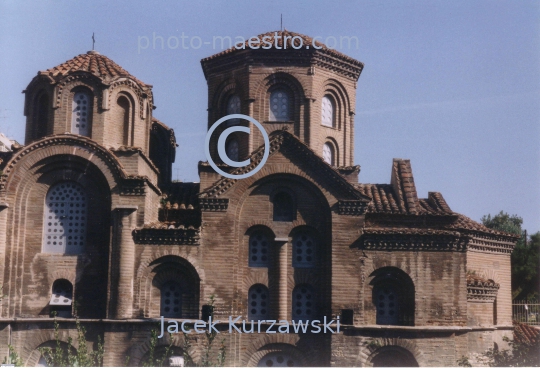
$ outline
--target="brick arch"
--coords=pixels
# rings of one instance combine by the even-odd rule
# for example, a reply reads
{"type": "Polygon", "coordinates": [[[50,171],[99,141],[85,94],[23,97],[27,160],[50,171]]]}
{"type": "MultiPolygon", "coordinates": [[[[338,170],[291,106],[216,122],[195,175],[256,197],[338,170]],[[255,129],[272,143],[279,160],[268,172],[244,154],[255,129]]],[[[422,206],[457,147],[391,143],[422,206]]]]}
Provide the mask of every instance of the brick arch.
{"type": "MultiPolygon", "coordinates": [[[[174,270],[166,269],[160,269],[160,266],[176,264],[177,269],[190,279],[198,282],[198,289],[194,291],[196,298],[197,309],[199,309],[201,302],[203,280],[197,268],[187,259],[175,254],[163,254],[158,257],[154,256],[152,260],[148,259],[140,266],[137,275],[137,284],[135,288],[137,292],[135,309],[138,310],[141,317],[150,317],[158,312],[159,304],[157,307],[155,300],[160,300],[159,283],[166,281],[175,274],[174,270]],[[166,273],[161,275],[160,272],[166,273]],[[171,276],[166,280],[165,278],[171,276]]],[[[195,313],[193,310],[189,313],[195,313]]]]}
{"type": "Polygon", "coordinates": [[[43,162],[44,157],[49,159],[54,156],[64,155],[69,156],[76,156],[96,166],[103,174],[111,190],[115,188],[120,180],[127,177],[127,175],[116,157],[103,147],[99,145],[94,141],[88,138],[70,134],[61,134],[63,135],[50,136],[31,143],[23,148],[15,154],[5,166],[4,173],[7,177],[4,182],[0,182],[0,190],[5,188],[7,193],[20,186],[22,182],[14,182],[15,172],[21,172],[21,177],[30,178],[33,176],[28,173],[35,173],[40,162],[43,162]]]}
{"type": "MultiPolygon", "coordinates": [[[[343,161],[342,157],[340,157],[342,146],[340,149],[338,141],[340,140],[339,133],[340,132],[333,131],[333,130],[329,132],[324,140],[323,145],[325,144],[329,144],[332,146],[334,157],[334,165],[336,166],[340,166],[339,164],[343,161]]],[[[321,155],[322,157],[322,153],[321,151],[321,155]]]]}
{"type": "Polygon", "coordinates": [[[50,286],[50,290],[52,290],[52,287],[55,281],[60,279],[64,279],[68,281],[73,285],[75,285],[79,280],[81,276],[76,270],[68,269],[57,269],[47,275],[50,286]]]}
{"type": "MultiPolygon", "coordinates": [[[[130,357],[129,366],[141,366],[142,360],[149,351],[150,349],[150,342],[151,336],[149,330],[148,336],[143,342],[136,344],[132,345],[129,349],[126,350],[126,355],[130,357]]],[[[170,335],[166,333],[162,338],[157,340],[157,344],[156,348],[165,347],[169,346],[172,341],[172,346],[182,349],[184,345],[184,339],[183,334],[172,334],[170,335]]],[[[196,348],[192,347],[190,351],[192,357],[199,356],[196,348]]]]}
{"type": "Polygon", "coordinates": [[[246,105],[244,104],[248,97],[246,93],[245,89],[242,84],[238,79],[234,78],[228,78],[219,85],[216,89],[212,98],[212,102],[211,107],[213,110],[212,114],[215,120],[209,122],[209,126],[213,124],[218,118],[222,117],[225,113],[224,108],[226,101],[232,94],[236,94],[240,97],[242,106],[241,107],[241,111],[245,111],[246,105]]]}
{"type": "MultiPolygon", "coordinates": [[[[42,355],[37,348],[48,346],[46,345],[56,345],[56,339],[54,330],[48,330],[38,329],[35,333],[27,335],[24,347],[21,353],[21,356],[24,360],[26,367],[35,367],[42,355]]],[[[75,350],[77,347],[77,339],[74,333],[70,333],[71,329],[59,329],[58,340],[62,342],[64,346],[67,346],[68,336],[72,337],[72,345],[75,350]]]]}
{"type": "Polygon", "coordinates": [[[342,84],[342,83],[335,79],[331,78],[324,81],[320,89],[322,92],[321,98],[329,92],[336,100],[336,102],[340,103],[341,112],[345,115],[342,116],[348,116],[349,111],[351,105],[349,95],[346,89],[342,84]]]}
{"type": "Polygon", "coordinates": [[[499,274],[496,270],[492,269],[484,268],[479,268],[477,271],[479,276],[480,276],[486,279],[490,279],[499,284],[501,284],[501,278],[499,274]]]}
{"type": "MultiPolygon", "coordinates": [[[[71,74],[63,78],[56,86],[54,92],[56,97],[54,106],[52,107],[58,108],[62,107],[64,103],[69,103],[71,94],[74,88],[81,86],[87,87],[92,93],[94,97],[94,107],[99,108],[103,97],[102,92],[102,87],[103,85],[100,79],[91,73],[83,72],[76,72],[78,73],[71,74]]],[[[94,111],[98,111],[95,108],[94,111]]]]}
{"type": "Polygon", "coordinates": [[[146,93],[141,89],[140,85],[131,79],[126,77],[123,77],[113,82],[109,88],[109,92],[107,100],[107,104],[109,108],[112,106],[111,104],[116,102],[117,96],[119,92],[129,93],[134,103],[134,110],[137,106],[138,117],[143,119],[145,115],[145,104],[144,102],[147,97],[150,103],[152,103],[152,95],[150,92],[145,99],[144,94],[146,93]]]}
{"type": "Polygon", "coordinates": [[[419,366],[423,366],[423,354],[416,344],[413,340],[405,339],[398,337],[388,338],[383,337],[379,338],[375,338],[365,341],[363,345],[361,345],[359,353],[353,366],[366,366],[371,367],[373,358],[379,354],[382,348],[395,346],[407,350],[414,358],[419,366]]]}
{"type": "MultiPolygon", "coordinates": [[[[260,359],[269,353],[277,351],[283,351],[282,348],[299,350],[296,346],[300,340],[300,336],[297,334],[261,334],[255,338],[256,334],[251,337],[255,337],[245,351],[244,355],[241,359],[241,365],[246,366],[257,366],[260,359]]],[[[303,357],[303,361],[306,362],[306,361],[303,357]]]]}

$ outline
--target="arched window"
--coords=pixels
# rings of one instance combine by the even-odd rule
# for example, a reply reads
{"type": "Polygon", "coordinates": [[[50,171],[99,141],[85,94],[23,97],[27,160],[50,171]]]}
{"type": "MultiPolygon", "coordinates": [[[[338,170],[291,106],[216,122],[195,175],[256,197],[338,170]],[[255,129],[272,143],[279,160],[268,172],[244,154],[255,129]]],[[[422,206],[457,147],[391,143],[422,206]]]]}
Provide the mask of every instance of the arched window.
{"type": "Polygon", "coordinates": [[[44,225],[43,248],[43,253],[56,253],[79,254],[83,252],[86,244],[87,230],[87,196],[86,191],[80,184],[73,182],[62,182],[51,187],[46,195],[44,213],[44,225]]]}
{"type": "Polygon", "coordinates": [[[293,198],[290,193],[284,192],[279,192],[273,196],[272,203],[273,201],[273,221],[293,221],[295,216],[295,211],[293,198]]]}
{"type": "Polygon", "coordinates": [[[296,286],[293,291],[292,302],[292,319],[296,321],[303,320],[303,321],[315,319],[317,312],[316,307],[315,296],[312,286],[307,284],[302,284],[296,286]]]}
{"type": "Polygon", "coordinates": [[[91,103],[91,99],[89,93],[82,91],[80,91],[75,93],[73,97],[72,108],[72,112],[71,133],[78,134],[84,136],[89,136],[90,132],[90,121],[91,103]]]}
{"type": "Polygon", "coordinates": [[[133,133],[132,120],[132,109],[130,100],[126,96],[122,95],[118,98],[117,103],[120,109],[120,116],[123,127],[123,145],[127,146],[131,145],[132,141],[131,137],[133,133]]]}
{"type": "Polygon", "coordinates": [[[34,107],[34,138],[40,138],[46,136],[48,131],[49,109],[49,100],[48,95],[43,91],[36,99],[34,107]]]}
{"type": "Polygon", "coordinates": [[[329,143],[328,142],[323,145],[323,152],[322,157],[323,155],[323,160],[330,165],[334,166],[335,164],[335,157],[334,150],[333,146],[329,143]]]}
{"type": "Polygon", "coordinates": [[[51,312],[55,311],[58,317],[71,317],[71,311],[73,299],[73,286],[68,280],[62,279],[54,281],[52,289],[51,298],[49,304],[51,307],[51,312]]]}
{"type": "Polygon", "coordinates": [[[267,235],[262,232],[258,231],[251,234],[249,240],[249,267],[268,267],[269,263],[270,241],[267,235]]]}
{"type": "Polygon", "coordinates": [[[226,145],[225,150],[229,159],[233,161],[239,161],[239,144],[237,139],[233,137],[226,142],[226,145]]]}
{"type": "Polygon", "coordinates": [[[174,281],[168,281],[162,285],[161,290],[161,316],[168,318],[178,318],[182,317],[182,293],[180,284],[174,281]]]}
{"type": "Polygon", "coordinates": [[[270,121],[290,121],[292,116],[291,112],[291,101],[290,94],[285,89],[281,88],[277,88],[272,91],[270,95],[270,121]]]}
{"type": "Polygon", "coordinates": [[[322,99],[322,125],[330,127],[334,127],[335,125],[335,106],[334,99],[329,95],[325,95],[322,99]]]}
{"type": "Polygon", "coordinates": [[[304,232],[298,232],[293,238],[293,259],[292,263],[293,267],[298,268],[311,268],[316,266],[317,260],[317,245],[315,239],[310,235],[304,232]]]}
{"type": "Polygon", "coordinates": [[[248,297],[248,320],[266,320],[269,316],[269,292],[267,287],[261,284],[257,284],[252,286],[249,290],[248,297]]]}
{"type": "Polygon", "coordinates": [[[289,354],[281,352],[273,352],[264,356],[259,362],[257,366],[260,367],[299,367],[303,364],[289,354]]]}
{"type": "Polygon", "coordinates": [[[414,302],[414,284],[408,275],[400,269],[393,267],[385,267],[374,272],[371,276],[376,276],[370,283],[373,287],[372,297],[374,306],[376,309],[376,324],[383,325],[414,325],[414,302]]]}
{"type": "MultiPolygon", "coordinates": [[[[241,114],[241,101],[239,96],[235,94],[230,96],[227,100],[226,113],[226,115],[237,114],[241,114]]],[[[227,127],[235,125],[238,125],[241,121],[241,119],[231,119],[224,123],[227,127]]]]}

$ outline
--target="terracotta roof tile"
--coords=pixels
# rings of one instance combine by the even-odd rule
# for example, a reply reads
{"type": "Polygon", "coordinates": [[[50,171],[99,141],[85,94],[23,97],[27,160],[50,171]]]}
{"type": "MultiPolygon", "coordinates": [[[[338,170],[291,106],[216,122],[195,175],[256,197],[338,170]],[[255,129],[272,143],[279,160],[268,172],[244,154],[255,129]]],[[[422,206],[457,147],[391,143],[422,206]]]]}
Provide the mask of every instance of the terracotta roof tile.
{"type": "Polygon", "coordinates": [[[496,235],[499,235],[507,237],[512,237],[519,240],[519,235],[509,233],[488,228],[482,224],[475,221],[466,216],[461,214],[457,214],[458,216],[457,220],[452,224],[448,227],[458,230],[466,230],[480,232],[488,233],[496,235]]]}
{"type": "Polygon", "coordinates": [[[39,73],[48,75],[55,79],[59,79],[68,74],[80,71],[88,72],[107,82],[111,81],[119,77],[124,77],[132,79],[141,86],[146,86],[146,84],[136,78],[112,60],[105,56],[100,54],[96,51],[90,51],[85,54],[81,54],[59,65],[39,73]]]}
{"type": "Polygon", "coordinates": [[[514,340],[521,343],[533,344],[538,342],[538,339],[540,339],[540,329],[525,324],[514,322],[514,340]]]}
{"type": "MultiPolygon", "coordinates": [[[[286,49],[293,49],[292,40],[293,37],[300,37],[302,40],[302,47],[299,49],[313,49],[313,38],[299,33],[284,30],[282,31],[273,31],[258,35],[258,39],[262,41],[263,37],[269,37],[272,39],[266,38],[266,40],[271,40],[272,45],[270,49],[283,49],[283,41],[286,37],[286,49]],[[277,44],[278,48],[276,48],[276,43],[275,41],[276,37],[278,41],[277,44]]],[[[333,49],[329,48],[321,42],[315,41],[315,45],[331,55],[335,56],[357,65],[363,67],[363,64],[357,60],[350,57],[333,49]]],[[[241,48],[237,48],[235,46],[201,60],[203,63],[210,60],[232,53],[243,50],[241,48]]],[[[262,46],[260,47],[269,45],[261,42],[258,44],[253,42],[251,47],[262,46]]],[[[248,38],[244,43],[246,49],[250,48],[248,38]]],[[[296,47],[298,47],[298,43],[296,43],[296,47]]]]}
{"type": "Polygon", "coordinates": [[[177,183],[172,183],[167,193],[167,196],[165,200],[164,205],[166,209],[185,209],[190,210],[198,208],[198,196],[200,189],[200,183],[186,182],[181,182],[177,183]]]}

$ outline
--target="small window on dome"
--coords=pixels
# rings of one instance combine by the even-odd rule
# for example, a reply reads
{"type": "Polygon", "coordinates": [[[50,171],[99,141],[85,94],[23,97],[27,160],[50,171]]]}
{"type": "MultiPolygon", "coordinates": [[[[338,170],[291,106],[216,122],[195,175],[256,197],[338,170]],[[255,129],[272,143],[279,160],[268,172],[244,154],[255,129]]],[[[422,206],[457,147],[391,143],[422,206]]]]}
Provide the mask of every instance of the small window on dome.
{"type": "Polygon", "coordinates": [[[232,138],[227,141],[225,149],[228,158],[233,161],[239,161],[239,144],[237,139],[236,138],[232,138]]]}
{"type": "Polygon", "coordinates": [[[289,93],[283,88],[279,88],[272,91],[270,95],[270,121],[290,121],[292,116],[291,111],[291,102],[289,93]]]}
{"type": "Polygon", "coordinates": [[[82,92],[76,92],[73,97],[72,108],[72,114],[71,131],[72,133],[84,136],[89,136],[90,130],[90,125],[91,99],[89,93],[81,91],[82,92]]]}
{"type": "Polygon", "coordinates": [[[335,125],[335,106],[333,98],[329,95],[325,95],[322,99],[322,125],[330,127],[334,127],[335,125]]]}
{"type": "Polygon", "coordinates": [[[323,152],[322,157],[323,155],[323,160],[330,165],[334,166],[335,164],[335,157],[334,150],[333,146],[329,143],[325,143],[323,146],[323,152]]]}
{"type": "MultiPolygon", "coordinates": [[[[236,114],[241,114],[241,104],[240,97],[237,95],[233,95],[228,98],[226,111],[227,115],[236,114]]],[[[241,121],[241,119],[231,119],[224,123],[227,127],[235,125],[238,125],[241,121]]]]}

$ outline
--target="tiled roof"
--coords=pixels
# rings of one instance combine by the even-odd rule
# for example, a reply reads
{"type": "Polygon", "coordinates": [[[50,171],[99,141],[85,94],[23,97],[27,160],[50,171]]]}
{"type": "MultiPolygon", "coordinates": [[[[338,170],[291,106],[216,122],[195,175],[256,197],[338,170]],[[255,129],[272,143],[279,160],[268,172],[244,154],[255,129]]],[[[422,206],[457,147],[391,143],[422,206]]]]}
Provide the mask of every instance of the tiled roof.
{"type": "Polygon", "coordinates": [[[164,208],[169,209],[193,209],[198,208],[198,196],[200,189],[200,183],[184,182],[180,182],[176,183],[172,183],[169,190],[167,192],[167,196],[164,202],[164,208]]]}
{"type": "Polygon", "coordinates": [[[80,71],[88,72],[92,74],[106,82],[108,82],[121,77],[126,77],[132,79],[140,85],[145,87],[145,84],[136,78],[120,66],[106,56],[100,54],[96,51],[89,51],[85,54],[81,54],[55,67],[48,69],[40,74],[48,75],[55,79],[60,79],[68,74],[80,71]]]}
{"type": "MultiPolygon", "coordinates": [[[[249,39],[244,42],[245,49],[264,46],[268,47],[268,44],[263,43],[262,40],[264,36],[272,45],[269,49],[284,49],[283,41],[286,37],[286,49],[293,49],[292,40],[293,37],[299,37],[302,41],[302,47],[298,48],[298,42],[295,38],[296,47],[299,49],[313,49],[313,38],[309,37],[309,36],[286,30],[281,31],[274,31],[261,34],[257,36],[261,42],[259,43],[252,42],[250,48],[249,39]],[[276,37],[278,41],[276,46],[276,37]]],[[[321,42],[315,41],[315,45],[323,50],[327,53],[357,65],[363,68],[363,64],[357,60],[350,57],[333,49],[329,48],[321,42]]],[[[201,60],[203,63],[210,60],[238,51],[242,50],[242,48],[238,48],[235,46],[201,60]]]]}
{"type": "Polygon", "coordinates": [[[452,225],[448,226],[457,230],[466,230],[478,232],[489,233],[495,235],[497,235],[519,239],[519,235],[509,233],[488,228],[482,224],[475,221],[466,216],[461,214],[457,214],[457,219],[452,225]]]}
{"type": "Polygon", "coordinates": [[[430,192],[428,198],[415,200],[415,213],[411,213],[403,196],[397,196],[394,189],[391,184],[354,184],[359,192],[371,198],[372,200],[368,208],[368,213],[389,213],[393,214],[442,215],[454,215],[441,194],[437,192],[430,192]]]}
{"type": "Polygon", "coordinates": [[[514,322],[514,340],[521,343],[532,344],[537,343],[540,338],[540,329],[525,324],[514,322]]]}

